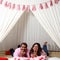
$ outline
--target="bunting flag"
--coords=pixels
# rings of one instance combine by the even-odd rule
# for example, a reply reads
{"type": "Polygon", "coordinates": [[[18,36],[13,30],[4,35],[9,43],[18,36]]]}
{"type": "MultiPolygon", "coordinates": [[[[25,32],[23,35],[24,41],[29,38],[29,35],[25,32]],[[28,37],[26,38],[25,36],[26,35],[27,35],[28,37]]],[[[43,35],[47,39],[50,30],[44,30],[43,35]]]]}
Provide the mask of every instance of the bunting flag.
{"type": "MultiPolygon", "coordinates": [[[[29,12],[30,11],[30,7],[32,6],[31,10],[34,11],[38,10],[36,9],[36,5],[23,5],[22,4],[22,8],[20,4],[16,4],[8,1],[6,1],[3,3],[4,0],[0,0],[0,5],[4,4],[3,5],[3,6],[13,10],[16,9],[16,10],[20,10],[24,11],[25,10],[29,12]]],[[[39,6],[39,9],[43,10],[41,9],[45,9],[49,8],[48,3],[50,6],[50,7],[54,5],[54,4],[58,4],[60,0],[53,0],[55,1],[50,0],[50,1],[42,3],[41,3],[37,6],[39,6]],[[43,4],[44,4],[44,5],[43,6],[43,4]]]]}
{"type": "Polygon", "coordinates": [[[13,4],[12,9],[15,9],[15,4],[13,4]]]}
{"type": "Polygon", "coordinates": [[[55,4],[58,4],[59,0],[54,0],[55,4]]]}
{"type": "Polygon", "coordinates": [[[25,5],[23,5],[22,8],[22,10],[25,10],[25,5]]]}
{"type": "Polygon", "coordinates": [[[43,9],[43,5],[41,3],[39,7],[41,8],[39,9],[43,9]]]}
{"type": "Polygon", "coordinates": [[[32,7],[32,11],[36,11],[36,6],[34,4],[32,7]]]}
{"type": "Polygon", "coordinates": [[[46,2],[45,4],[45,8],[48,8],[48,4],[46,2]]]}
{"type": "Polygon", "coordinates": [[[5,6],[10,8],[11,9],[12,5],[11,7],[12,3],[10,1],[9,4],[6,0],[5,5],[5,6]]]}
{"type": "Polygon", "coordinates": [[[26,10],[28,13],[30,10],[30,5],[27,5],[26,10]]]}
{"type": "Polygon", "coordinates": [[[17,10],[20,10],[20,5],[18,4],[17,6],[17,10]]]}
{"type": "Polygon", "coordinates": [[[0,0],[0,4],[2,4],[3,0],[0,0]]]}
{"type": "Polygon", "coordinates": [[[50,6],[53,6],[53,4],[52,0],[50,0],[50,6]]]}

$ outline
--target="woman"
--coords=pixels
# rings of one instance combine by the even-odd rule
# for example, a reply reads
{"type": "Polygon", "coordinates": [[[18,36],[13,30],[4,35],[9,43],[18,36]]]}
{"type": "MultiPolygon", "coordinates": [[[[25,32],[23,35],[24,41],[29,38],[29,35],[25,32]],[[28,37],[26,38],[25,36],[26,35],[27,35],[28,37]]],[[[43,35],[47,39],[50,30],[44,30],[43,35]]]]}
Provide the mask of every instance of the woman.
{"type": "Polygon", "coordinates": [[[34,43],[31,49],[29,55],[31,56],[29,57],[34,57],[41,56],[41,55],[46,57],[47,59],[47,55],[41,47],[39,43],[34,43]],[[33,55],[32,56],[32,54],[33,54],[33,55]]]}

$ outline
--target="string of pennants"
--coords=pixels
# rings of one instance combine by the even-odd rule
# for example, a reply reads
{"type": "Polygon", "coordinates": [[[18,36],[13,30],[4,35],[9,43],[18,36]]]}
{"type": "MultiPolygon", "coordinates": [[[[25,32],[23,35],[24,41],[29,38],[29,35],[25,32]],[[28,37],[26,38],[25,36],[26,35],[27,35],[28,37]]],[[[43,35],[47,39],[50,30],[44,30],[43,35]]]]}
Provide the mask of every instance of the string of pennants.
{"type": "MultiPolygon", "coordinates": [[[[36,9],[36,5],[22,5],[22,8],[20,4],[16,4],[8,1],[5,1],[3,4],[3,0],[0,0],[0,5],[5,5],[3,6],[13,10],[16,9],[16,10],[20,10],[25,11],[23,10],[29,11],[31,6],[32,8],[31,9],[32,11],[36,11],[37,7],[36,9]]],[[[51,8],[54,4],[58,4],[60,0],[53,0],[55,1],[50,0],[50,1],[42,3],[41,3],[38,5],[39,9],[42,9],[40,10],[45,9],[49,8],[50,5],[51,8]],[[48,4],[49,2],[49,5],[48,4]],[[43,6],[43,4],[44,4],[44,5],[43,6]]]]}

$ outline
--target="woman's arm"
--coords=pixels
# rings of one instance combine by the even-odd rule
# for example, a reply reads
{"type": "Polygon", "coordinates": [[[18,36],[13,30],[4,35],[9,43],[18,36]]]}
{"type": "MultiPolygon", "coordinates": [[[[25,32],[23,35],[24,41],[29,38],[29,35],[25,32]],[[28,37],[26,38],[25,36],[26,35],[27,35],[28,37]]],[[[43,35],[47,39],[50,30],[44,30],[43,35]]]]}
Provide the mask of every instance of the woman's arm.
{"type": "Polygon", "coordinates": [[[46,60],[48,59],[48,57],[44,50],[42,50],[41,55],[44,56],[45,56],[46,60]]]}

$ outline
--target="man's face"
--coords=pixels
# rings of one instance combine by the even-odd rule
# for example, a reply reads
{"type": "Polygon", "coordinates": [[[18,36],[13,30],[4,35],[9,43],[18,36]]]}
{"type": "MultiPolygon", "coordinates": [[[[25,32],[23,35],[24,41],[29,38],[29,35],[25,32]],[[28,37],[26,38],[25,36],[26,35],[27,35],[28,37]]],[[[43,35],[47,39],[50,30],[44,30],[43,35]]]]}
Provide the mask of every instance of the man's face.
{"type": "Polygon", "coordinates": [[[20,54],[21,58],[22,57],[27,53],[22,49],[21,49],[20,54]]]}
{"type": "Polygon", "coordinates": [[[27,48],[24,44],[22,44],[21,49],[22,50],[26,52],[27,48]]]}

